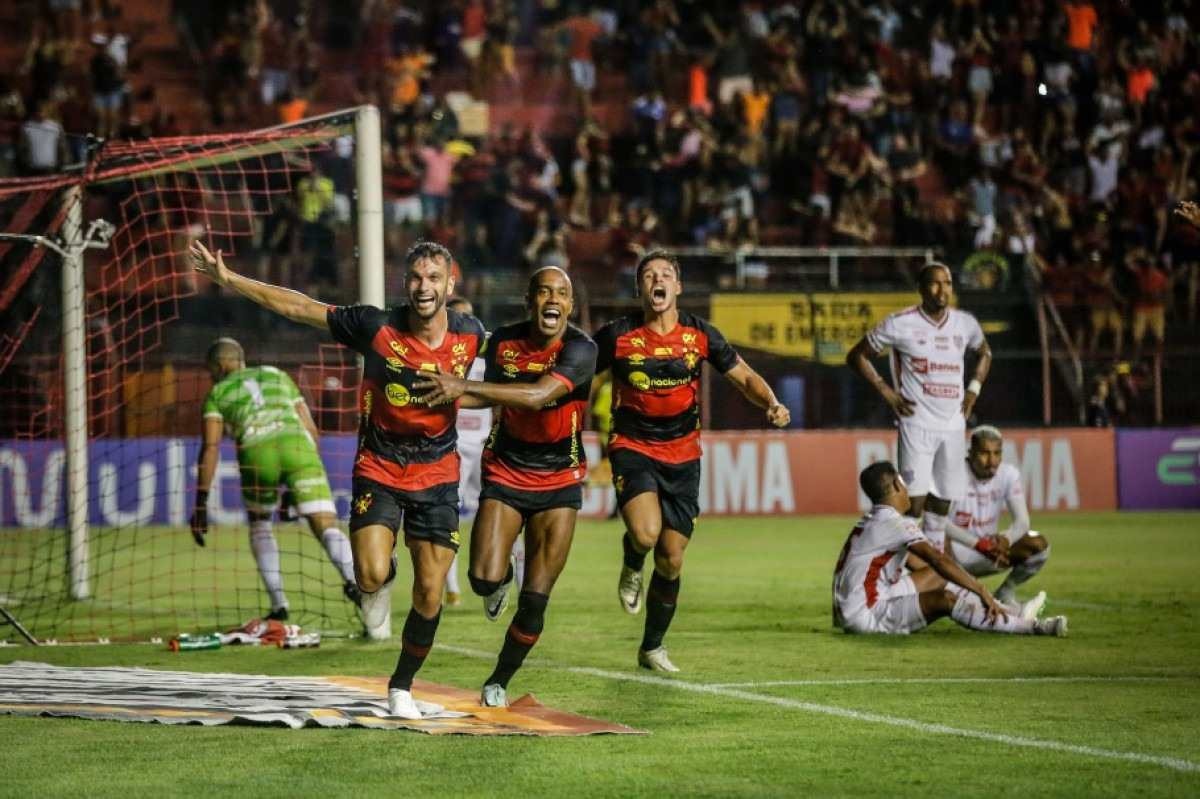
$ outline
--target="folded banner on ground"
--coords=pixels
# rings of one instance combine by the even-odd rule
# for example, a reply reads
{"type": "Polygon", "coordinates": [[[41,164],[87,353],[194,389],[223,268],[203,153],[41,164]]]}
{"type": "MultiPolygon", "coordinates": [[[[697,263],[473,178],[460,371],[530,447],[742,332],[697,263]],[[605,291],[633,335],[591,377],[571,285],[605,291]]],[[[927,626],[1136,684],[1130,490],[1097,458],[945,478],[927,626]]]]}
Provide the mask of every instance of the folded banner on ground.
{"type": "Polygon", "coordinates": [[[416,722],[387,716],[385,678],[337,677],[298,677],[169,671],[122,667],[72,668],[20,661],[0,666],[0,714],[71,717],[104,720],[204,725],[239,724],[285,726],[296,730],[305,727],[406,729],[433,734],[571,736],[605,733],[636,734],[643,732],[625,726],[547,708],[528,694],[507,708],[482,708],[474,692],[417,680],[412,691],[426,717],[416,722]]]}

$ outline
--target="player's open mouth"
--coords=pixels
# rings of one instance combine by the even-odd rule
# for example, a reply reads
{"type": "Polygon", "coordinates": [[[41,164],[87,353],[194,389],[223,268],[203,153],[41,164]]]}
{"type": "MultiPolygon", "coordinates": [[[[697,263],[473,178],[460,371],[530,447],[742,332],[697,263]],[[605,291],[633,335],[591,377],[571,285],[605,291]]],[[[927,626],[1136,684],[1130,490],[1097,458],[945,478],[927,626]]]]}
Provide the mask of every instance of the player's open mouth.
{"type": "Polygon", "coordinates": [[[561,309],[550,307],[542,310],[541,315],[543,322],[552,325],[558,323],[562,316],[561,309]]]}
{"type": "Polygon", "coordinates": [[[652,299],[656,301],[664,301],[667,297],[667,290],[662,286],[657,286],[652,289],[651,294],[652,299]]]}
{"type": "Polygon", "coordinates": [[[428,306],[434,304],[436,301],[436,295],[414,295],[414,303],[419,306],[428,306]]]}

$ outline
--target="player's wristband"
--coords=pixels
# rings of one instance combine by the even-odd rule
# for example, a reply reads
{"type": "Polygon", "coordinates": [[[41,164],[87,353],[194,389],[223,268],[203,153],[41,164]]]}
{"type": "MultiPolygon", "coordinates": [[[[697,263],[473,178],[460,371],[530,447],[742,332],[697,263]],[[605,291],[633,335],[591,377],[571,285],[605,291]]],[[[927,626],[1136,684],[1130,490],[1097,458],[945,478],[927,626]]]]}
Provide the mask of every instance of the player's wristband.
{"type": "Polygon", "coordinates": [[[966,391],[974,394],[978,397],[980,395],[982,386],[980,380],[972,378],[968,385],[966,391]]]}
{"type": "Polygon", "coordinates": [[[990,556],[995,548],[993,540],[989,537],[980,537],[974,545],[974,549],[982,554],[990,556]]]}

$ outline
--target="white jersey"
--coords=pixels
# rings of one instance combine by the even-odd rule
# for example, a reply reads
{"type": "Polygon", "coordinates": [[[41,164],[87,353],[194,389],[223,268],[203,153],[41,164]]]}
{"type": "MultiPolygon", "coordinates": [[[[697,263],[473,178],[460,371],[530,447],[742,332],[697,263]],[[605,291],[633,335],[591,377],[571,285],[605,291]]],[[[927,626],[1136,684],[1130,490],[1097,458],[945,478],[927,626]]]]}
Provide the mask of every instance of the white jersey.
{"type": "Polygon", "coordinates": [[[918,305],[889,315],[866,334],[867,342],[876,354],[892,349],[891,365],[893,388],[915,404],[914,415],[900,418],[901,425],[913,425],[931,430],[964,430],[966,425],[960,409],[964,393],[964,355],[967,350],[977,350],[984,342],[983,332],[977,320],[969,313],[949,307],[940,324],[931,320],[918,305]]]}
{"type": "Polygon", "coordinates": [[[872,608],[881,597],[887,595],[890,588],[909,575],[905,563],[908,547],[915,543],[926,541],[915,518],[903,515],[891,506],[875,505],[859,522],[850,534],[839,557],[835,570],[833,586],[835,624],[842,627],[844,621],[872,608]]]}
{"type": "Polygon", "coordinates": [[[950,517],[953,523],[978,537],[997,535],[1001,515],[1006,508],[1012,516],[1013,524],[1008,532],[1014,541],[1029,530],[1029,516],[1021,477],[1017,468],[1009,463],[1001,464],[994,476],[985,480],[977,478],[965,461],[962,468],[966,471],[967,488],[963,499],[955,503],[950,517]]]}
{"type": "MultiPolygon", "coordinates": [[[[457,413],[456,426],[461,455],[473,454],[476,459],[480,457],[483,446],[490,432],[492,413],[492,408],[474,409],[460,408],[457,413]]],[[[475,381],[483,381],[486,366],[483,358],[475,358],[466,378],[475,381]]]]}

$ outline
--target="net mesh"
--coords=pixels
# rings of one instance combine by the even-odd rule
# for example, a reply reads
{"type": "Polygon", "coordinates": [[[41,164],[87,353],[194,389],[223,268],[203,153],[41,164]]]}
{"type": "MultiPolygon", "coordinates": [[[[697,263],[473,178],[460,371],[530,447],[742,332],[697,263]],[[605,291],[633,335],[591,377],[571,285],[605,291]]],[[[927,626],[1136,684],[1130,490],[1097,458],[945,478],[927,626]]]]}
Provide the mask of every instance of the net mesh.
{"type": "MultiPolygon", "coordinates": [[[[241,493],[237,449],[226,437],[210,498],[207,547],[196,547],[189,530],[204,399],[213,382],[203,361],[210,342],[220,335],[240,339],[250,365],[275,364],[297,383],[321,432],[320,450],[340,517],[347,515],[358,371],[354,357],[320,342],[320,335],[269,315],[195,276],[185,254],[198,238],[246,273],[317,294],[331,301],[351,300],[354,286],[353,144],[350,119],[335,117],[278,130],[109,144],[98,150],[80,175],[0,182],[0,272],[0,603],[38,638],[60,640],[134,640],[236,626],[272,607],[251,549],[241,493]],[[115,226],[107,247],[84,254],[89,506],[87,598],[73,598],[65,494],[62,257],[42,240],[60,241],[73,203],[85,221],[103,219],[115,226]]],[[[279,571],[292,622],[329,634],[357,631],[355,608],[342,596],[343,577],[306,523],[277,516],[272,530],[280,552],[279,571]]],[[[13,636],[0,626],[0,640],[13,636]]]]}

